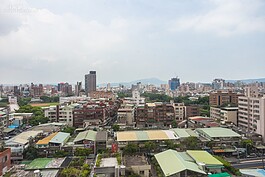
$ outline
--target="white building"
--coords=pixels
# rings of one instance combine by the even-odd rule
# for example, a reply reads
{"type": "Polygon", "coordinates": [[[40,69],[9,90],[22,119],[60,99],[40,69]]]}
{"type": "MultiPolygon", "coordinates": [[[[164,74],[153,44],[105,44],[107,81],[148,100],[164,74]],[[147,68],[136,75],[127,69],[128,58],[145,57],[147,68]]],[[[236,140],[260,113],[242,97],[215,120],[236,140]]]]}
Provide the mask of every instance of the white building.
{"type": "Polygon", "coordinates": [[[243,96],[238,98],[238,108],[239,106],[238,115],[238,126],[243,128],[244,129],[248,132],[254,132],[259,134],[262,135],[264,141],[265,139],[265,96],[261,97],[259,93],[254,91],[249,91],[245,94],[249,96],[243,96]]]}
{"type": "Polygon", "coordinates": [[[62,106],[52,106],[45,108],[44,109],[44,113],[45,117],[49,118],[50,122],[55,122],[64,123],[70,126],[73,126],[73,109],[77,106],[79,106],[79,104],[70,104],[72,105],[62,106]]]}

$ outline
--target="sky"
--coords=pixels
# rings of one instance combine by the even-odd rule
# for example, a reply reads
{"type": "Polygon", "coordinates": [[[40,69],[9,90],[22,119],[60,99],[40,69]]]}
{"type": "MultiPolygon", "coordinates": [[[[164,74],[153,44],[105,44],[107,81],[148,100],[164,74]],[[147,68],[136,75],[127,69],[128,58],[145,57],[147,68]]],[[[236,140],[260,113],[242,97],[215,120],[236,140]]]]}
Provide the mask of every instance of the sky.
{"type": "Polygon", "coordinates": [[[102,83],[130,81],[154,77],[166,81],[175,76],[179,76],[182,82],[210,82],[215,78],[234,79],[265,78],[265,0],[149,0],[25,0],[1,0],[0,7],[0,84],[37,83],[53,83],[64,82],[75,83],[79,81],[84,81],[84,75],[91,70],[97,71],[97,82],[102,83]]]}

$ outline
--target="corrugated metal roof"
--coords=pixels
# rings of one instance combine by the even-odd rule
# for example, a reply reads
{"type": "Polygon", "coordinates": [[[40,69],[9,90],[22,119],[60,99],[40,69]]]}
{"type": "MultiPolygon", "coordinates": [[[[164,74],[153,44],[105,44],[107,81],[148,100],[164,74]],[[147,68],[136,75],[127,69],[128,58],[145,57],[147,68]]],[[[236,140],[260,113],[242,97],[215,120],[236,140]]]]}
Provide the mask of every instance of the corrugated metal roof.
{"type": "Polygon", "coordinates": [[[47,137],[46,137],[41,140],[40,140],[35,144],[40,145],[48,144],[53,137],[58,133],[56,132],[54,133],[53,133],[47,137]]]}
{"type": "Polygon", "coordinates": [[[76,142],[86,140],[94,141],[96,140],[96,136],[97,132],[96,131],[88,130],[86,131],[80,132],[74,140],[74,142],[76,142]]]}
{"type": "Polygon", "coordinates": [[[188,170],[203,174],[207,174],[204,171],[200,170],[198,165],[197,164],[193,162],[187,161],[184,159],[182,157],[177,151],[172,150],[168,150],[163,152],[162,152],[155,155],[155,157],[159,164],[165,176],[170,176],[185,170],[188,170]]]}
{"type": "Polygon", "coordinates": [[[206,165],[218,165],[223,166],[223,164],[218,160],[206,151],[198,150],[187,150],[186,152],[198,163],[204,163],[206,165]]]}
{"type": "Polygon", "coordinates": [[[70,137],[70,133],[60,132],[58,132],[50,141],[50,143],[56,143],[60,144],[64,142],[66,139],[70,137]]]}
{"type": "Polygon", "coordinates": [[[175,131],[167,130],[143,130],[141,131],[127,131],[117,132],[117,141],[138,141],[155,140],[163,140],[174,139],[178,139],[178,138],[174,132],[175,131]]]}
{"type": "Polygon", "coordinates": [[[215,137],[240,137],[242,136],[232,130],[227,128],[217,127],[213,127],[211,128],[197,128],[196,131],[205,133],[206,134],[210,137],[214,138],[215,137]]]}

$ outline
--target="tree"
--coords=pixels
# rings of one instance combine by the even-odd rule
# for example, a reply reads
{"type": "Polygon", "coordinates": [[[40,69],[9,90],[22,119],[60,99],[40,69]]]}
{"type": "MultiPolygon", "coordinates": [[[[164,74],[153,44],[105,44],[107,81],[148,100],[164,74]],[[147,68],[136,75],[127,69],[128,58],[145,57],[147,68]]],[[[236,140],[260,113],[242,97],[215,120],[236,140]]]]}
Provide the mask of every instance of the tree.
{"type": "Polygon", "coordinates": [[[115,132],[120,130],[120,126],[116,124],[115,123],[112,127],[113,131],[115,131],[115,132]]]}
{"type": "Polygon", "coordinates": [[[75,128],[74,127],[70,127],[68,126],[64,128],[60,131],[67,133],[70,133],[70,135],[74,134],[75,130],[75,128]]]}
{"type": "Polygon", "coordinates": [[[29,146],[28,149],[27,148],[24,152],[24,158],[28,160],[34,160],[37,156],[38,158],[38,150],[33,146],[29,146]]]}
{"type": "Polygon", "coordinates": [[[76,148],[75,153],[76,156],[88,156],[92,153],[92,149],[86,148],[76,148]]]}
{"type": "Polygon", "coordinates": [[[153,142],[152,142],[148,141],[150,142],[145,142],[144,146],[146,150],[147,149],[149,153],[150,151],[155,149],[156,148],[156,144],[153,142]]]}
{"type": "Polygon", "coordinates": [[[123,149],[125,154],[131,154],[135,153],[139,151],[139,149],[138,145],[133,143],[131,143],[127,144],[124,148],[125,149],[123,149]]]}
{"type": "Polygon", "coordinates": [[[189,150],[193,150],[200,149],[199,145],[199,141],[198,141],[197,137],[187,137],[189,138],[185,138],[182,142],[181,145],[183,145],[185,149],[189,150]]]}
{"type": "Polygon", "coordinates": [[[172,123],[172,128],[177,128],[178,125],[176,120],[173,120],[172,123]]]}
{"type": "Polygon", "coordinates": [[[72,167],[67,168],[63,169],[60,175],[62,177],[79,177],[80,171],[79,169],[72,167]]]}

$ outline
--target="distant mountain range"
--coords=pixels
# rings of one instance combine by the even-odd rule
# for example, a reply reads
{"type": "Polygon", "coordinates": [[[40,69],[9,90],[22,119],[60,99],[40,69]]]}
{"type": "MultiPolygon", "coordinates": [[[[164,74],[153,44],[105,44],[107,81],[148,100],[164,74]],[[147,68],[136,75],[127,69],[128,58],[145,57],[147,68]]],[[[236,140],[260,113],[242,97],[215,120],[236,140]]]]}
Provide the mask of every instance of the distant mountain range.
{"type": "MultiPolygon", "coordinates": [[[[113,86],[120,86],[118,85],[131,86],[133,84],[138,84],[136,83],[141,82],[143,84],[151,84],[156,86],[160,86],[161,84],[165,84],[168,82],[164,81],[163,81],[157,78],[148,78],[146,79],[142,79],[129,82],[124,82],[114,83],[110,83],[112,87],[113,86]]],[[[106,84],[108,83],[103,83],[98,85],[101,87],[108,85],[106,84]]]]}
{"type": "Polygon", "coordinates": [[[250,83],[261,82],[265,82],[265,78],[261,78],[257,79],[250,79],[236,80],[224,80],[227,82],[234,83],[238,81],[248,84],[250,83]]]}

